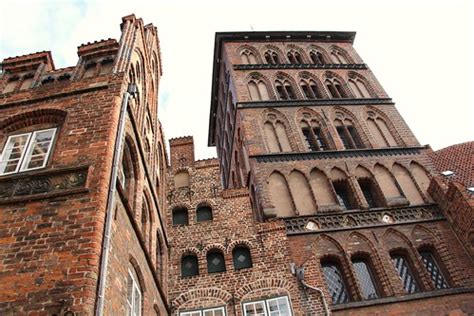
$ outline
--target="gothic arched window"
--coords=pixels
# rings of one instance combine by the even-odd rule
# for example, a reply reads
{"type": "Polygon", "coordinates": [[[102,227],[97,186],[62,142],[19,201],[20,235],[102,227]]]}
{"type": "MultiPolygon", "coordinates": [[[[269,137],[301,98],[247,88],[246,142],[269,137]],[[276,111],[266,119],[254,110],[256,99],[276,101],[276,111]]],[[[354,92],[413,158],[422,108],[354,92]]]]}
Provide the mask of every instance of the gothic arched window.
{"type": "Polygon", "coordinates": [[[263,127],[264,131],[265,141],[266,139],[267,146],[270,152],[287,152],[292,150],[289,139],[287,135],[285,124],[283,123],[281,118],[274,114],[269,113],[263,127]]]}
{"type": "Polygon", "coordinates": [[[348,81],[349,87],[350,87],[353,94],[356,98],[370,98],[372,97],[366,85],[366,83],[359,78],[355,77],[356,78],[350,78],[348,81]]]}
{"type": "Polygon", "coordinates": [[[270,99],[267,86],[263,80],[253,79],[248,82],[248,87],[250,96],[252,100],[257,101],[263,101],[268,100],[270,99]]]}
{"type": "Polygon", "coordinates": [[[274,65],[281,64],[281,60],[279,56],[275,51],[271,50],[267,50],[264,54],[264,57],[267,63],[270,64],[274,65]]]}
{"type": "Polygon", "coordinates": [[[244,49],[240,54],[242,63],[245,64],[258,64],[257,59],[255,55],[252,51],[248,49],[244,49]]]}
{"type": "Polygon", "coordinates": [[[325,80],[325,84],[332,98],[345,98],[349,97],[345,90],[344,89],[341,83],[338,79],[334,78],[328,78],[325,80]]]}
{"type": "Polygon", "coordinates": [[[275,86],[280,100],[294,100],[296,99],[296,95],[293,87],[289,80],[283,79],[277,79],[275,82],[275,86]]]}
{"type": "Polygon", "coordinates": [[[325,59],[323,55],[320,51],[316,50],[312,50],[311,52],[310,50],[310,57],[313,64],[326,64],[326,63],[325,59]]]}
{"type": "Polygon", "coordinates": [[[365,299],[375,299],[380,297],[380,296],[375,279],[374,273],[373,272],[371,266],[367,260],[362,258],[352,258],[352,265],[356,275],[361,292],[362,298],[365,299]]]}
{"type": "Polygon", "coordinates": [[[320,90],[320,89],[317,84],[313,79],[301,79],[300,82],[300,86],[304,94],[307,99],[319,99],[324,98],[324,96],[320,90]]]}
{"type": "Polygon", "coordinates": [[[346,53],[344,52],[339,48],[333,48],[330,54],[333,62],[337,64],[349,64],[349,61],[346,53]]]}
{"type": "Polygon", "coordinates": [[[406,255],[397,253],[391,253],[391,258],[394,266],[402,282],[405,292],[409,294],[419,292],[419,287],[411,265],[408,260],[406,255]]]}
{"type": "Polygon", "coordinates": [[[303,64],[303,60],[300,53],[298,51],[291,49],[287,54],[288,59],[290,64],[303,64]]]}
{"type": "Polygon", "coordinates": [[[440,265],[436,257],[432,251],[428,249],[424,249],[419,251],[421,257],[425,267],[431,278],[436,289],[442,289],[449,288],[449,285],[443,273],[440,265]]]}
{"type": "Polygon", "coordinates": [[[331,261],[322,261],[321,264],[328,291],[332,299],[333,304],[337,304],[346,303],[350,300],[345,280],[344,279],[341,267],[338,263],[331,261]]]}
{"type": "Polygon", "coordinates": [[[352,120],[348,118],[339,118],[334,121],[335,126],[339,137],[345,149],[365,148],[364,144],[363,144],[359,134],[352,120]]]}

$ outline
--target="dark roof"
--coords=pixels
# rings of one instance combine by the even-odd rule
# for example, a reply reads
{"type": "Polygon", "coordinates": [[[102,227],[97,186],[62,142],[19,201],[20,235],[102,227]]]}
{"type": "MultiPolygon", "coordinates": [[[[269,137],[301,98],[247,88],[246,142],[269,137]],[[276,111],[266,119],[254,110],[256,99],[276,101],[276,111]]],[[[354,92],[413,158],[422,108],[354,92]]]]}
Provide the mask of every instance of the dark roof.
{"type": "Polygon", "coordinates": [[[209,120],[208,142],[208,146],[214,146],[215,144],[214,134],[215,122],[215,115],[217,104],[217,91],[218,87],[217,83],[218,79],[220,59],[222,48],[222,44],[225,42],[240,41],[317,41],[340,42],[346,42],[353,43],[356,33],[352,32],[326,31],[259,31],[257,32],[217,32],[215,35],[215,40],[213,64],[212,86],[211,97],[211,104],[209,120]]]}
{"type": "Polygon", "coordinates": [[[472,141],[454,145],[432,152],[429,154],[436,168],[440,172],[446,171],[448,170],[454,172],[454,175],[449,177],[449,179],[463,184],[464,186],[469,187],[474,186],[474,141],[472,141]]]}

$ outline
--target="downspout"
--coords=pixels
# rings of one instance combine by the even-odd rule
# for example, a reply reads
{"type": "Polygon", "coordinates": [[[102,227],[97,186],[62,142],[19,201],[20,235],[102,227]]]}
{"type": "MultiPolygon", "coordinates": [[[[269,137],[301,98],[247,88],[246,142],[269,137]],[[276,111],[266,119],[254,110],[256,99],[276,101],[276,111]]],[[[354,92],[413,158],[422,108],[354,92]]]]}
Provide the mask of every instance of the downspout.
{"type": "Polygon", "coordinates": [[[115,203],[115,192],[117,180],[117,175],[120,163],[121,150],[122,148],[124,137],[124,132],[126,113],[129,97],[135,92],[136,88],[133,84],[129,84],[127,91],[124,93],[121,105],[118,128],[116,136],[116,140],[114,148],[114,152],[112,170],[109,185],[108,195],[106,207],[106,213],[105,224],[100,266],[98,290],[97,289],[96,311],[95,315],[102,316],[104,307],[105,293],[107,272],[109,255],[109,251],[111,239],[111,232],[113,220],[113,207],[115,203]]]}
{"type": "Polygon", "coordinates": [[[325,316],[329,316],[330,314],[329,309],[324,293],[321,289],[307,284],[304,280],[304,267],[297,267],[295,263],[291,263],[290,265],[291,271],[296,277],[299,282],[303,285],[305,289],[310,289],[315,291],[319,293],[321,297],[323,304],[325,316]]]}

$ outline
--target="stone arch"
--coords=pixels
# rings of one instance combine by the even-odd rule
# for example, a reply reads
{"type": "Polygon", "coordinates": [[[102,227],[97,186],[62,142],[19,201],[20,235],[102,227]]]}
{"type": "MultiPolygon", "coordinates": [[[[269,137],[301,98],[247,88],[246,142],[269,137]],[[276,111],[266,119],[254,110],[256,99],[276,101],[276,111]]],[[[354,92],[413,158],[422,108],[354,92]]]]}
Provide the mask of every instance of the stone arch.
{"type": "Polygon", "coordinates": [[[137,260],[130,254],[129,257],[129,262],[132,266],[138,279],[142,293],[145,293],[146,291],[145,280],[139,264],[137,260]]]}
{"type": "Polygon", "coordinates": [[[431,245],[433,246],[439,242],[439,238],[429,229],[423,225],[418,224],[414,226],[411,232],[411,239],[420,244],[418,247],[420,247],[420,245],[431,245]]]}
{"type": "MultiPolygon", "coordinates": [[[[242,45],[237,49],[237,50],[239,54],[241,57],[245,50],[247,50],[252,53],[255,57],[256,64],[263,64],[261,56],[258,50],[253,46],[246,44],[242,45]]],[[[251,63],[250,63],[248,64],[253,64],[251,63]]]]}
{"type": "Polygon", "coordinates": [[[318,77],[312,73],[311,73],[307,71],[302,71],[297,75],[301,82],[301,80],[313,80],[315,83],[318,89],[321,94],[322,98],[329,98],[328,92],[327,91],[324,85],[318,77]]]}
{"type": "Polygon", "coordinates": [[[43,124],[53,124],[62,125],[66,118],[68,112],[61,110],[57,109],[45,108],[46,109],[41,109],[29,111],[8,117],[0,121],[0,132],[5,134],[10,133],[15,131],[32,125],[43,124]]]}
{"type": "Polygon", "coordinates": [[[330,179],[334,181],[347,179],[348,177],[346,172],[341,169],[337,167],[333,167],[330,172],[330,179]]]}
{"type": "Polygon", "coordinates": [[[255,291],[260,291],[268,289],[278,289],[286,291],[289,294],[294,288],[292,284],[287,281],[283,279],[271,278],[260,279],[255,281],[251,283],[246,284],[236,290],[234,295],[237,301],[241,301],[245,299],[245,297],[255,291]]]}
{"type": "Polygon", "coordinates": [[[410,170],[413,177],[416,183],[423,193],[427,196],[428,196],[428,189],[431,179],[428,171],[416,161],[411,161],[409,167],[410,165],[410,170]]]}
{"type": "Polygon", "coordinates": [[[201,252],[198,248],[194,247],[186,247],[180,251],[180,258],[181,258],[188,255],[192,255],[198,257],[201,253],[201,252]]]}
{"type": "MultiPolygon", "coordinates": [[[[378,98],[377,94],[372,86],[364,76],[354,71],[349,71],[346,76],[348,84],[350,85],[350,80],[353,80],[353,82],[356,82],[356,80],[359,80],[363,85],[365,87],[366,91],[361,91],[363,95],[364,94],[366,93],[369,95],[366,97],[378,98]]],[[[352,88],[351,91],[352,91],[354,96],[358,95],[357,94],[352,88]]],[[[350,87],[353,88],[354,86],[350,87]]]]}
{"type": "Polygon", "coordinates": [[[366,120],[371,119],[371,118],[377,123],[383,122],[385,124],[378,124],[382,133],[385,137],[390,146],[407,146],[403,139],[399,134],[388,115],[381,110],[373,106],[366,106],[365,117],[366,120]],[[369,115],[372,111],[375,115],[369,115]]]}
{"type": "Polygon", "coordinates": [[[402,192],[392,173],[384,166],[378,163],[374,167],[374,172],[375,178],[379,185],[384,196],[388,206],[406,205],[409,202],[402,196],[402,192]]]}
{"type": "Polygon", "coordinates": [[[242,246],[247,247],[252,253],[252,248],[254,247],[253,243],[247,240],[234,240],[227,246],[226,253],[231,253],[231,251],[235,248],[239,246],[242,246]]]}
{"type": "Polygon", "coordinates": [[[407,198],[411,205],[415,205],[424,204],[423,196],[420,193],[417,186],[413,180],[411,175],[407,169],[398,163],[393,163],[392,170],[396,180],[403,192],[405,197],[407,198]]]}
{"type": "Polygon", "coordinates": [[[294,203],[299,216],[310,215],[315,213],[316,207],[313,195],[310,188],[308,180],[304,174],[297,170],[292,170],[289,175],[289,184],[294,203]]]}
{"type": "Polygon", "coordinates": [[[353,98],[353,97],[352,93],[343,77],[336,73],[332,71],[325,71],[323,75],[323,80],[324,84],[328,89],[328,81],[334,83],[334,79],[338,82],[342,89],[341,97],[344,98],[353,98]]]}
{"type": "MultiPolygon", "coordinates": [[[[308,57],[306,54],[306,53],[301,47],[294,44],[289,44],[287,45],[286,46],[286,50],[287,54],[292,50],[299,53],[303,62],[303,64],[305,64],[309,63],[308,57]]],[[[288,57],[289,56],[285,55],[286,59],[288,59],[288,57]]]]}
{"type": "Polygon", "coordinates": [[[270,193],[274,207],[276,210],[276,215],[279,217],[284,217],[295,216],[296,214],[288,183],[285,177],[279,171],[275,171],[269,176],[268,185],[268,189],[270,193]]]}
{"type": "Polygon", "coordinates": [[[337,63],[346,64],[353,64],[354,62],[347,52],[347,51],[340,47],[335,45],[333,45],[329,47],[330,54],[332,58],[333,62],[337,63]],[[345,59],[345,61],[344,63],[340,58],[338,63],[336,59],[334,59],[333,54],[335,52],[341,56],[345,59]]]}
{"type": "MultiPolygon", "coordinates": [[[[268,95],[268,100],[274,100],[277,98],[273,89],[273,85],[271,84],[271,80],[266,76],[258,72],[252,72],[246,76],[246,81],[248,86],[249,84],[249,83],[253,81],[256,85],[261,97],[263,92],[261,91],[262,85],[258,86],[260,82],[264,84],[268,95]]],[[[250,88],[249,85],[249,95],[252,99],[250,88]]],[[[262,100],[264,100],[263,97],[262,100]]]]}
{"type": "Polygon", "coordinates": [[[262,62],[264,57],[263,57],[268,50],[272,50],[273,51],[278,55],[280,63],[284,63],[284,60],[286,60],[285,55],[282,50],[278,47],[274,45],[270,44],[269,44],[262,46],[261,50],[262,62]]]}
{"type": "Polygon", "coordinates": [[[396,229],[392,228],[388,228],[384,233],[382,239],[384,243],[387,247],[387,249],[389,252],[396,249],[400,248],[404,248],[411,251],[412,254],[414,250],[415,249],[412,243],[408,237],[407,236],[396,229]]]}
{"type": "Polygon", "coordinates": [[[188,302],[196,300],[209,299],[215,299],[221,302],[225,305],[229,303],[232,299],[232,295],[228,292],[224,290],[217,287],[211,287],[205,288],[193,289],[181,294],[176,298],[172,301],[172,305],[179,309],[188,302]]]}
{"type": "Polygon", "coordinates": [[[343,130],[347,129],[352,125],[355,130],[354,136],[348,130],[349,135],[345,137],[351,137],[353,140],[355,148],[369,148],[371,147],[366,133],[359,121],[357,117],[350,111],[344,108],[339,106],[335,106],[332,110],[331,115],[333,122],[340,139],[341,137],[340,133],[343,132],[338,130],[342,126],[343,130]]]}
{"type": "Polygon", "coordinates": [[[341,258],[339,259],[344,259],[345,255],[345,251],[342,245],[335,239],[330,236],[325,234],[321,234],[312,244],[311,249],[312,247],[312,253],[316,253],[316,256],[319,260],[328,256],[335,256],[341,258]]]}
{"type": "Polygon", "coordinates": [[[328,64],[331,63],[331,59],[328,54],[326,50],[320,46],[312,44],[313,45],[308,46],[308,57],[311,53],[311,51],[316,51],[320,52],[323,57],[324,60],[323,61],[324,64],[328,64]]]}
{"type": "Polygon", "coordinates": [[[294,147],[289,137],[291,134],[290,125],[288,120],[285,115],[278,111],[271,108],[266,110],[262,112],[263,118],[263,134],[265,142],[267,149],[271,152],[279,152],[292,151],[294,147]]]}
{"type": "Polygon", "coordinates": [[[211,251],[215,250],[223,253],[224,255],[227,251],[226,252],[226,247],[220,244],[214,243],[212,244],[210,244],[204,247],[202,251],[202,254],[206,254],[211,251]]]}
{"type": "Polygon", "coordinates": [[[310,173],[310,183],[314,194],[316,199],[316,202],[318,206],[318,210],[323,211],[334,208],[337,203],[334,194],[330,180],[324,172],[317,168],[313,168],[310,173]]]}
{"type": "Polygon", "coordinates": [[[277,71],[272,77],[272,81],[275,86],[275,82],[278,80],[283,82],[284,81],[288,81],[290,84],[294,92],[296,100],[297,99],[302,99],[302,95],[298,86],[295,79],[290,75],[282,71],[277,71]]]}

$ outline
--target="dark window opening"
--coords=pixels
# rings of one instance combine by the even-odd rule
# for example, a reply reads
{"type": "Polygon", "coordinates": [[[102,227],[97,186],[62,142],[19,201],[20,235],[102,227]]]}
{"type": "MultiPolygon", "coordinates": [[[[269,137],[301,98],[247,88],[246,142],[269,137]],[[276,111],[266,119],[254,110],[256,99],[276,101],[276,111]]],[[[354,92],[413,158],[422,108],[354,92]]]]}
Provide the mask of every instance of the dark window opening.
{"type": "Polygon", "coordinates": [[[334,84],[334,85],[338,93],[339,97],[339,98],[343,98],[347,97],[345,92],[341,86],[337,83],[334,84]]]}
{"type": "Polygon", "coordinates": [[[288,97],[288,99],[292,100],[296,99],[296,97],[292,88],[291,85],[286,84],[285,87],[286,92],[288,97]]]}
{"type": "Polygon", "coordinates": [[[316,97],[314,98],[323,98],[323,97],[318,88],[315,84],[311,84],[310,87],[312,91],[314,96],[316,97]]]}
{"type": "Polygon", "coordinates": [[[365,260],[361,259],[356,259],[352,261],[354,270],[358,279],[361,292],[363,299],[375,299],[380,297],[378,293],[376,285],[373,274],[369,265],[365,260]]]}
{"type": "Polygon", "coordinates": [[[337,126],[336,129],[341,140],[343,144],[345,149],[352,149],[354,148],[348,138],[345,132],[345,128],[342,126],[337,126]]]}
{"type": "Polygon", "coordinates": [[[435,285],[436,289],[442,289],[449,288],[449,286],[438,264],[436,259],[433,254],[429,251],[421,251],[420,254],[425,267],[429,274],[431,279],[435,285]]]}
{"type": "Polygon", "coordinates": [[[208,221],[212,221],[213,219],[213,217],[212,208],[208,206],[199,206],[196,211],[197,221],[198,222],[208,221]]]}
{"type": "Polygon", "coordinates": [[[306,83],[302,83],[301,86],[302,89],[304,94],[307,99],[313,99],[313,95],[311,93],[309,88],[306,83]]]}
{"type": "Polygon", "coordinates": [[[355,127],[351,125],[350,124],[347,128],[349,133],[352,138],[353,142],[356,146],[356,148],[364,148],[364,145],[363,145],[355,127]]]}
{"type": "Polygon", "coordinates": [[[172,217],[173,221],[173,225],[188,225],[188,210],[185,208],[180,208],[173,210],[172,217]]]}
{"type": "Polygon", "coordinates": [[[415,293],[419,291],[419,288],[416,281],[415,277],[407,260],[404,256],[400,255],[393,255],[391,256],[395,269],[396,269],[403,284],[404,290],[409,294],[415,293]]]}
{"type": "Polygon", "coordinates": [[[182,277],[188,277],[195,276],[199,274],[198,260],[196,256],[192,255],[187,255],[182,258],[181,263],[181,273],[182,277]]]}
{"type": "Polygon", "coordinates": [[[333,184],[337,199],[340,206],[347,210],[353,209],[349,195],[350,189],[349,189],[347,181],[343,180],[339,181],[333,182],[333,184]]]}
{"type": "Polygon", "coordinates": [[[232,253],[233,255],[233,259],[234,269],[236,270],[248,268],[252,267],[252,260],[250,252],[248,248],[244,247],[235,247],[232,253]]]}
{"type": "Polygon", "coordinates": [[[327,83],[326,85],[330,93],[332,98],[340,98],[340,95],[339,94],[332,83],[327,83]]]}
{"type": "Polygon", "coordinates": [[[313,130],[314,135],[316,140],[316,142],[319,148],[319,150],[323,151],[327,149],[327,147],[323,137],[322,138],[322,133],[320,128],[318,127],[314,127],[313,130]]]}
{"type": "Polygon", "coordinates": [[[277,86],[276,84],[276,88],[280,99],[282,100],[286,100],[287,98],[287,96],[282,86],[278,84],[277,86]]]}
{"type": "Polygon", "coordinates": [[[311,133],[311,129],[307,127],[303,127],[302,130],[302,132],[305,138],[307,144],[311,152],[312,151],[318,151],[318,148],[312,137],[311,133]]]}
{"type": "Polygon", "coordinates": [[[378,202],[375,185],[371,179],[358,179],[358,182],[367,203],[368,203],[369,207],[370,208],[374,208],[382,206],[378,203],[378,202]]]}
{"type": "Polygon", "coordinates": [[[347,290],[341,270],[337,264],[331,263],[322,263],[323,272],[326,282],[327,287],[332,299],[333,304],[339,304],[349,302],[349,296],[347,290]]]}
{"type": "Polygon", "coordinates": [[[207,265],[208,273],[213,273],[222,272],[226,271],[224,257],[222,253],[217,251],[215,251],[207,254],[207,265]]]}

